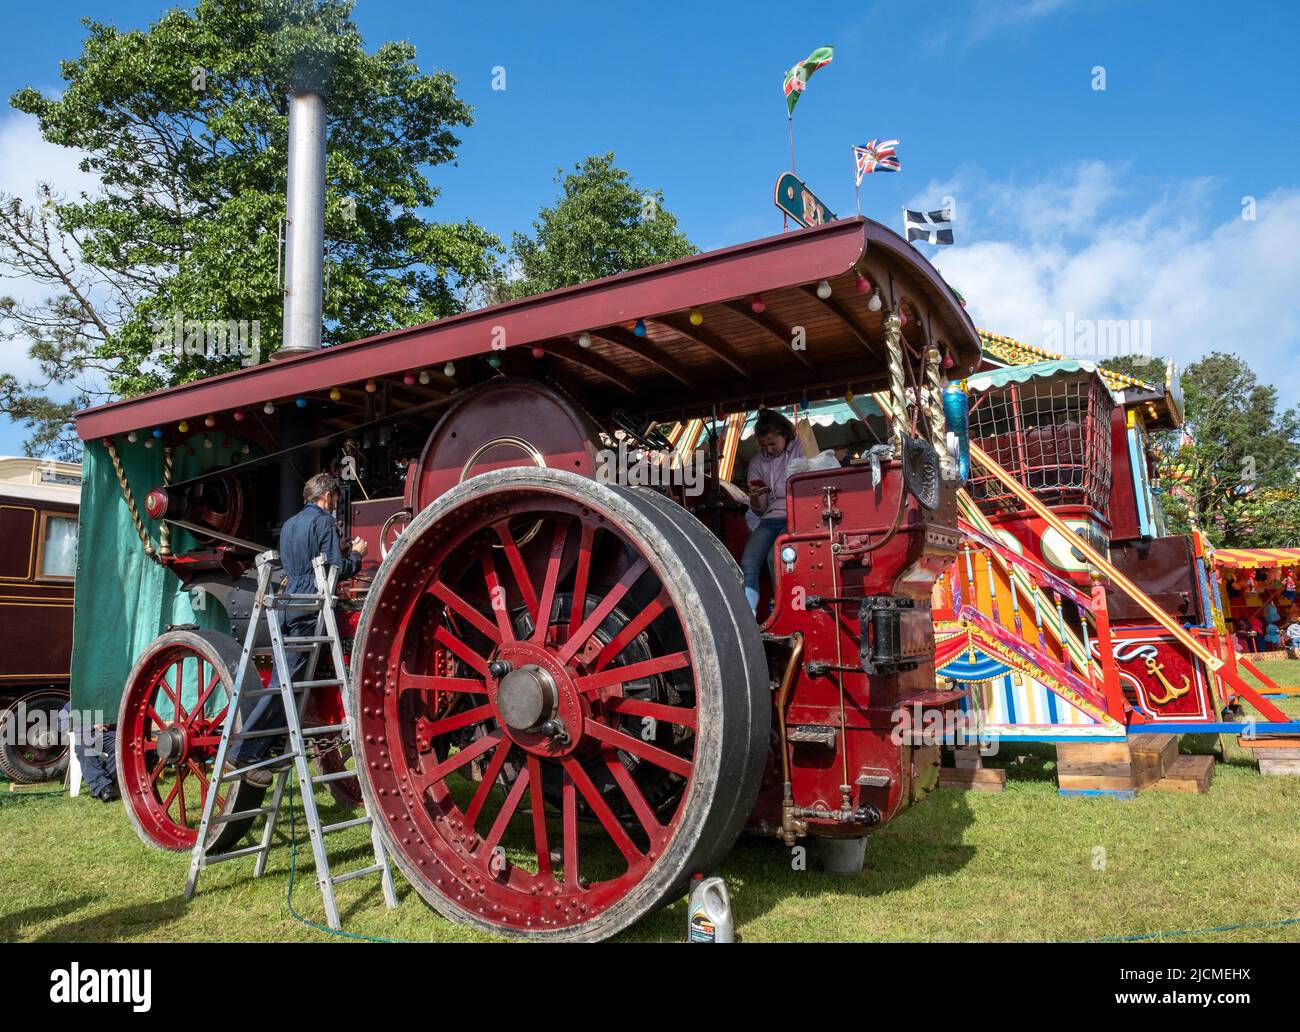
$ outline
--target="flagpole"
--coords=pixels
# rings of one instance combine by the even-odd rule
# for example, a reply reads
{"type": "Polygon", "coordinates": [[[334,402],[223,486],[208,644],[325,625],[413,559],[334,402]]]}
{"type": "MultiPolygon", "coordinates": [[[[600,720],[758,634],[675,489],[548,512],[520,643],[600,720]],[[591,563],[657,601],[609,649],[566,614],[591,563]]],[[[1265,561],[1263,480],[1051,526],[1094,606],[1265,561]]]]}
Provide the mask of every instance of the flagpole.
{"type": "Polygon", "coordinates": [[[854,171],[855,181],[855,202],[857,215],[861,217],[860,192],[860,177],[857,170],[857,152],[851,149],[851,154],[854,171]]]}
{"type": "Polygon", "coordinates": [[[797,174],[797,169],[795,163],[795,150],[793,126],[792,110],[788,115],[788,123],[791,163],[791,172],[797,174]]]}

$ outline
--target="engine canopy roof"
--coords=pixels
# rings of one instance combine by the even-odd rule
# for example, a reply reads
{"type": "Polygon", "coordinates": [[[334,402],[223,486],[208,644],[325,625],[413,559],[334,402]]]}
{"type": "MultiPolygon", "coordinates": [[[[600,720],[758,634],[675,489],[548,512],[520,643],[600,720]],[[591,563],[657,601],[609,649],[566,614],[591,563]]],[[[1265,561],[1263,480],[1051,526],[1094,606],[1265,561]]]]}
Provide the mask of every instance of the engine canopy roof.
{"type": "Polygon", "coordinates": [[[879,388],[886,378],[883,317],[893,304],[905,310],[904,338],[915,356],[932,343],[952,358],[949,378],[968,376],[980,362],[980,338],[954,293],[925,258],[889,228],[857,216],[686,258],[251,367],[77,413],[78,436],[89,440],[223,411],[285,401],[371,380],[393,381],[395,408],[475,383],[475,356],[485,372],[487,355],[496,354],[505,373],[550,379],[581,395],[665,421],[830,397],[850,388],[857,392],[879,388]],[[405,374],[427,369],[429,386],[403,393],[405,374]],[[442,373],[447,362],[463,363],[454,379],[442,373]],[[816,291],[822,279],[832,288],[824,300],[816,291]],[[874,312],[869,305],[876,289],[882,303],[874,312]],[[578,346],[585,333],[590,346],[578,346]]]}

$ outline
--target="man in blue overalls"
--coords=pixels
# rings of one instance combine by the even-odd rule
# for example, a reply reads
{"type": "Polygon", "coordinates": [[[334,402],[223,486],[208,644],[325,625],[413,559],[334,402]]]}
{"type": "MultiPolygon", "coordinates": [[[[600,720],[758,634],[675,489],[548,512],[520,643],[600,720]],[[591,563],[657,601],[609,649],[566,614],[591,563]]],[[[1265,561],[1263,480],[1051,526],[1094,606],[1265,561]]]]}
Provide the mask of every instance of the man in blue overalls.
{"type": "MultiPolygon", "coordinates": [[[[304,509],[283,523],[280,534],[280,561],[288,581],[281,591],[292,594],[314,594],[317,588],[312,564],[317,555],[324,556],[327,563],[339,570],[339,582],[355,575],[367,550],[366,541],[354,537],[344,552],[334,514],[341,494],[338,479],[326,473],[317,473],[304,486],[304,509]]],[[[283,706],[278,694],[258,697],[243,714],[243,731],[258,731],[284,726],[283,706]]],[[[264,759],[275,740],[274,736],[240,739],[229,762],[231,766],[245,766],[264,759]]],[[[281,634],[287,637],[311,636],[315,631],[317,616],[315,612],[300,612],[282,619],[281,634]]],[[[307,664],[309,653],[304,651],[286,652],[291,678],[296,681],[307,664]]],[[[269,787],[274,777],[272,768],[259,768],[244,775],[243,781],[258,787],[269,787]]],[[[279,687],[278,673],[273,673],[269,687],[279,687]]]]}

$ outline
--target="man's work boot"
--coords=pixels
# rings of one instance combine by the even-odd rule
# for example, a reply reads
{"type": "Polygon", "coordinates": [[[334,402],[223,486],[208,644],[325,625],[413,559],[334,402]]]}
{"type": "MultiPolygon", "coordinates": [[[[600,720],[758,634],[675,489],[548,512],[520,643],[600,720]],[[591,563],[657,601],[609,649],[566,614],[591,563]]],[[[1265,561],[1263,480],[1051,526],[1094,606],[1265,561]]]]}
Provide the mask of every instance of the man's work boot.
{"type": "Polygon", "coordinates": [[[271,786],[277,774],[292,762],[286,758],[280,758],[277,762],[249,771],[242,776],[244,783],[252,787],[265,790],[271,786]]]}

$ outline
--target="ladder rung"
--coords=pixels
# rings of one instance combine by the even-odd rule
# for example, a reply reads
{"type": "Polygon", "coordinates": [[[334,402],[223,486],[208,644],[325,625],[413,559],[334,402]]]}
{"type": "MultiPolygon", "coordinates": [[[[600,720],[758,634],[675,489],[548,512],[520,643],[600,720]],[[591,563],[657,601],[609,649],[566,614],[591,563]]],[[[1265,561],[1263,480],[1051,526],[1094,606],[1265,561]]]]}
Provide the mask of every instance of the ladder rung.
{"type": "Polygon", "coordinates": [[[235,859],[263,852],[267,847],[260,844],[219,854],[205,853],[203,857],[203,866],[235,859]]]}
{"type": "Polygon", "coordinates": [[[300,593],[278,592],[276,593],[269,593],[263,596],[266,600],[282,601],[280,600],[301,601],[314,601],[318,602],[322,601],[327,597],[319,593],[300,593]]]}
{"type": "Polygon", "coordinates": [[[217,780],[223,782],[238,779],[248,772],[278,764],[286,765],[296,757],[297,753],[290,753],[275,757],[271,757],[239,768],[229,769],[218,775],[217,780]]]}
{"type": "Polygon", "coordinates": [[[330,878],[331,883],[338,884],[355,878],[384,872],[385,868],[381,863],[347,872],[330,878]]]}
{"type": "MultiPolygon", "coordinates": [[[[265,646],[257,646],[252,649],[251,655],[257,657],[269,657],[274,655],[274,648],[269,645],[265,646]]],[[[292,651],[299,652],[317,648],[317,645],[302,645],[294,646],[286,645],[283,651],[292,651]]]]}
{"type": "Polygon", "coordinates": [[[294,636],[282,638],[282,642],[286,645],[329,644],[333,639],[327,635],[312,635],[310,636],[294,636]]]}
{"type": "Polygon", "coordinates": [[[230,741],[258,738],[263,738],[284,735],[289,734],[289,727],[282,727],[280,728],[257,731],[244,731],[232,732],[228,737],[230,741]]]}
{"type": "MultiPolygon", "coordinates": [[[[274,688],[261,688],[243,691],[239,694],[241,699],[246,699],[271,695],[279,695],[282,689],[278,686],[274,688]]],[[[317,682],[298,682],[291,687],[291,692],[296,692],[304,690],[313,686],[317,682]]]]}
{"type": "Polygon", "coordinates": [[[334,733],[348,729],[348,724],[345,722],[336,724],[307,727],[302,728],[302,735],[318,735],[334,733]]]}
{"type": "Polygon", "coordinates": [[[311,776],[311,780],[313,784],[323,784],[345,779],[357,777],[357,772],[354,770],[344,770],[322,775],[311,776]]]}
{"type": "Polygon", "coordinates": [[[347,820],[328,825],[322,825],[320,830],[322,835],[349,828],[367,825],[371,822],[371,818],[368,816],[361,817],[347,820]]]}
{"type": "Polygon", "coordinates": [[[272,807],[268,806],[250,810],[237,811],[229,813],[223,812],[212,817],[209,822],[209,827],[228,823],[249,817],[267,816],[273,811],[272,807]]]}
{"type": "Polygon", "coordinates": [[[294,682],[294,690],[309,688],[336,686],[343,686],[343,680],[339,678],[330,678],[326,679],[319,679],[300,681],[294,682]]]}

